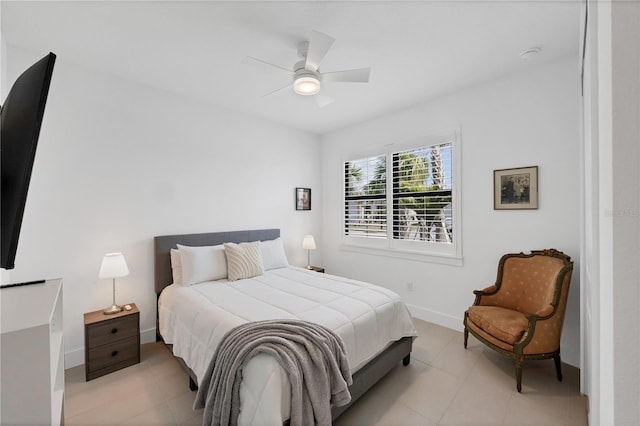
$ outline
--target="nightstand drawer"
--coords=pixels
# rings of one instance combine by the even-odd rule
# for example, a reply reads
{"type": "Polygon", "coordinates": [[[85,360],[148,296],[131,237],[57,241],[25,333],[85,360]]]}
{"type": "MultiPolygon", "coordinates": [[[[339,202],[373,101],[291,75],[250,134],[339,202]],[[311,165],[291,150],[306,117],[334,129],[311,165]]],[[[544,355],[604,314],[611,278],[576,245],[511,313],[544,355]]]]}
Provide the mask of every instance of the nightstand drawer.
{"type": "Polygon", "coordinates": [[[138,319],[137,315],[132,315],[111,320],[106,321],[88,326],[87,333],[88,341],[84,343],[89,347],[90,350],[99,346],[115,342],[124,339],[137,336],[138,330],[138,319]]]}
{"type": "Polygon", "coordinates": [[[89,373],[111,366],[118,365],[121,369],[120,364],[131,361],[131,364],[138,362],[139,353],[138,348],[138,338],[136,336],[121,340],[111,344],[100,346],[96,348],[89,349],[88,354],[88,364],[87,369],[89,373]]]}

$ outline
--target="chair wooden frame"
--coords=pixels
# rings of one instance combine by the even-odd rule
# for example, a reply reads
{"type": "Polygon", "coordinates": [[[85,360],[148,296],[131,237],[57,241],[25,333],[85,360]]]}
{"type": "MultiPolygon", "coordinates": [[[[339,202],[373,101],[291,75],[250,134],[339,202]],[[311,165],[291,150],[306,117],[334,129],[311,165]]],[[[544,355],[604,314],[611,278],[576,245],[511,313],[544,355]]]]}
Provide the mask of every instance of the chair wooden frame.
{"type": "MultiPolygon", "coordinates": [[[[533,353],[525,354],[524,351],[535,336],[536,322],[549,319],[557,313],[561,303],[566,304],[567,294],[573,268],[573,263],[570,257],[555,249],[546,249],[544,250],[535,250],[528,254],[521,253],[504,255],[500,260],[498,268],[497,279],[494,285],[482,290],[474,290],[475,300],[473,306],[481,306],[483,296],[490,296],[499,292],[501,288],[505,262],[510,258],[516,257],[523,258],[528,258],[536,256],[549,256],[562,260],[564,265],[558,272],[556,277],[554,294],[552,303],[553,309],[548,315],[542,316],[534,314],[525,314],[528,321],[528,327],[520,340],[514,343],[511,350],[500,347],[487,340],[468,326],[468,310],[464,316],[464,347],[467,348],[469,332],[481,342],[496,351],[513,359],[516,370],[517,391],[521,393],[522,373],[524,361],[535,360],[553,359],[558,380],[562,381],[560,350],[559,342],[557,349],[541,353],[533,353]],[[562,287],[566,285],[566,290],[562,287]]],[[[563,317],[561,318],[560,327],[561,334],[563,317]]],[[[563,308],[560,315],[564,315],[563,308]]]]}

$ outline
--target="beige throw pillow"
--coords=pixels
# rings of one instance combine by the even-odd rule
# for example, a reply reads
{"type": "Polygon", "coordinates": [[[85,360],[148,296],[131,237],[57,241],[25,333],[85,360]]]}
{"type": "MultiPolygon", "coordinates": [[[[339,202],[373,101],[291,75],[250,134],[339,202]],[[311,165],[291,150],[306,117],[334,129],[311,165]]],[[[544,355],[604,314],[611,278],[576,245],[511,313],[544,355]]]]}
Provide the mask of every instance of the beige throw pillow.
{"type": "Polygon", "coordinates": [[[228,278],[229,281],[234,281],[245,278],[249,278],[261,275],[264,273],[260,244],[257,240],[256,242],[235,244],[236,243],[225,243],[224,246],[227,260],[228,278]]]}

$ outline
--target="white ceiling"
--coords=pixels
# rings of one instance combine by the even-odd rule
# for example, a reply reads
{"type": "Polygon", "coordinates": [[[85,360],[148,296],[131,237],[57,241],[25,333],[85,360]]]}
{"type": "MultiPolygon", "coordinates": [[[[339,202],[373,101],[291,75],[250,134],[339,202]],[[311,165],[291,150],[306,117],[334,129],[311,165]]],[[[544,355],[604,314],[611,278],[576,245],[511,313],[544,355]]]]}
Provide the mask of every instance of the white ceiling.
{"type": "Polygon", "coordinates": [[[61,59],[248,114],[262,117],[293,127],[320,134],[416,104],[451,91],[520,71],[532,66],[569,55],[578,56],[580,1],[477,1],[390,1],[368,2],[359,1],[239,2],[197,1],[17,2],[1,1],[2,32],[7,44],[45,53],[52,50],[61,59]],[[286,90],[267,97],[261,96],[288,83],[287,76],[269,69],[241,63],[244,56],[252,56],[289,68],[297,61],[296,48],[298,42],[307,39],[312,29],[326,33],[337,39],[319,69],[324,72],[371,66],[372,70],[369,84],[327,83],[322,90],[336,101],[320,109],[313,100],[286,90]],[[524,62],[519,55],[521,51],[536,45],[543,49],[534,62],[524,62]]]}

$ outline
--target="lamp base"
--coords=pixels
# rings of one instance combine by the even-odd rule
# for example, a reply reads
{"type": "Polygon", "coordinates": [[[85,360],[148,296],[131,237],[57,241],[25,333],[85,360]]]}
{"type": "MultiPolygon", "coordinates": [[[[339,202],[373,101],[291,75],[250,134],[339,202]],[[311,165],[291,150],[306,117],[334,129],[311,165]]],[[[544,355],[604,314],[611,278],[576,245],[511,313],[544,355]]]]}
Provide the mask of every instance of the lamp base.
{"type": "Polygon", "coordinates": [[[103,311],[104,315],[109,315],[118,313],[122,311],[124,309],[120,306],[116,305],[112,305],[112,306],[108,308],[103,311]]]}

